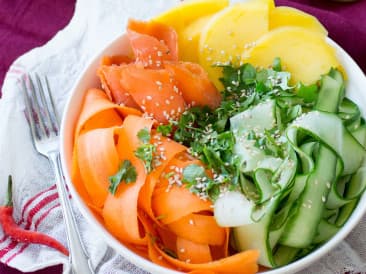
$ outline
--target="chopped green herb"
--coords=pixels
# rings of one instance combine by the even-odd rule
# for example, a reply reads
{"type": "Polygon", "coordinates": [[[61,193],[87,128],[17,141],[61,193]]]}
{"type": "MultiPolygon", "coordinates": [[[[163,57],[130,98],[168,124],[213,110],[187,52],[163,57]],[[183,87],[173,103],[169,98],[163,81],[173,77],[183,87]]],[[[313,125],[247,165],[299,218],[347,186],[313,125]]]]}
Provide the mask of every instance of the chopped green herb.
{"type": "Polygon", "coordinates": [[[192,165],[189,165],[183,169],[183,182],[190,183],[188,184],[193,184],[197,183],[197,179],[198,180],[201,178],[207,177],[206,172],[205,174],[205,169],[201,166],[194,164],[190,164],[192,165]]]}
{"type": "Polygon", "coordinates": [[[136,181],[137,173],[135,168],[131,163],[129,160],[124,160],[120,165],[118,172],[114,175],[109,177],[110,186],[109,187],[109,191],[114,195],[120,183],[123,181],[127,184],[131,183],[136,181]]]}
{"type": "Polygon", "coordinates": [[[144,144],[140,146],[139,146],[135,152],[135,156],[137,157],[144,162],[145,170],[146,168],[147,173],[149,173],[153,170],[153,166],[154,154],[156,150],[156,147],[152,144],[144,144]]]}
{"type": "Polygon", "coordinates": [[[191,192],[196,194],[200,197],[204,199],[209,198],[214,201],[218,196],[220,192],[220,185],[224,182],[220,181],[222,177],[215,177],[219,180],[212,179],[207,176],[205,169],[201,166],[194,164],[186,166],[183,170],[183,182],[186,183],[186,187],[189,188],[191,192]]]}
{"type": "Polygon", "coordinates": [[[242,66],[238,72],[241,74],[241,78],[242,82],[243,82],[248,85],[248,84],[252,84],[255,83],[256,77],[256,69],[251,65],[247,63],[242,66]]]}
{"type": "Polygon", "coordinates": [[[146,168],[147,173],[149,173],[153,170],[153,166],[154,154],[156,152],[156,148],[154,144],[149,143],[151,138],[149,130],[145,128],[139,131],[137,135],[139,139],[143,144],[139,146],[135,152],[135,156],[137,157],[144,162],[145,170],[146,168]]]}
{"type": "Polygon", "coordinates": [[[142,141],[144,144],[149,143],[151,138],[149,130],[146,128],[142,129],[137,133],[137,135],[140,141],[142,141]]]}
{"type": "Polygon", "coordinates": [[[169,136],[172,132],[173,127],[172,126],[171,124],[166,124],[168,125],[159,125],[157,128],[157,132],[161,133],[164,136],[169,136]]]}
{"type": "Polygon", "coordinates": [[[280,58],[279,57],[275,57],[273,62],[272,67],[274,71],[282,71],[282,67],[280,58]]]}

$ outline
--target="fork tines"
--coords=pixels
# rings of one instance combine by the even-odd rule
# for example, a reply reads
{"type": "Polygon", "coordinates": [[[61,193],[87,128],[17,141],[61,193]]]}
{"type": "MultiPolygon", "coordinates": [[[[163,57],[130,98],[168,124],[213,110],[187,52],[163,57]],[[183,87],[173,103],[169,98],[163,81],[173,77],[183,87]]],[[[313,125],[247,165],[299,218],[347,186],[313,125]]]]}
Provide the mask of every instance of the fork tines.
{"type": "Polygon", "coordinates": [[[57,113],[53,99],[50,90],[48,81],[46,77],[41,78],[37,73],[25,75],[22,79],[22,83],[23,87],[25,104],[27,113],[26,115],[31,128],[32,135],[34,140],[39,140],[45,137],[57,136],[59,132],[59,122],[57,113]]]}

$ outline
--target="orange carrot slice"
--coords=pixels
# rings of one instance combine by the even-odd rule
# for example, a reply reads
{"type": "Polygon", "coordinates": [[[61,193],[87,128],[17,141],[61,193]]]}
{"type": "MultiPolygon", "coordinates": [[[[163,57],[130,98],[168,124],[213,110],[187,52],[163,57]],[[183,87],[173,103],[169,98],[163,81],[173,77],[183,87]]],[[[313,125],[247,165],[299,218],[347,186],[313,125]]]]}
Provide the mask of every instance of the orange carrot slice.
{"type": "Polygon", "coordinates": [[[189,160],[188,153],[180,153],[177,158],[172,159],[164,170],[164,174],[160,179],[154,190],[152,198],[152,208],[155,214],[163,224],[168,224],[178,220],[190,213],[205,211],[212,211],[211,202],[200,199],[198,196],[189,191],[185,186],[181,186],[182,182],[182,172],[184,167],[190,164],[199,164],[199,161],[195,160],[189,160]]]}
{"type": "Polygon", "coordinates": [[[128,65],[121,71],[121,84],[126,91],[130,93],[130,94],[140,107],[149,116],[151,116],[161,123],[167,123],[170,119],[175,120],[182,114],[185,109],[185,102],[182,96],[177,93],[175,84],[168,71],[164,70],[158,70],[146,69],[133,65],[128,65]]]}
{"type": "Polygon", "coordinates": [[[185,262],[193,263],[204,263],[211,262],[212,260],[210,249],[210,246],[207,244],[201,244],[188,240],[184,238],[178,237],[177,240],[177,253],[178,259],[185,262]]]}
{"type": "Polygon", "coordinates": [[[221,97],[220,93],[209,79],[206,72],[199,64],[187,62],[165,62],[165,68],[172,73],[174,78],[177,80],[178,84],[179,91],[181,91],[184,99],[186,103],[192,106],[196,105],[201,106],[208,106],[213,109],[218,107],[221,101],[221,97]]]}
{"type": "Polygon", "coordinates": [[[156,187],[153,194],[152,201],[153,209],[156,215],[163,224],[169,224],[178,220],[189,213],[193,212],[197,212],[207,210],[212,210],[211,206],[211,202],[202,200],[197,196],[193,194],[187,189],[184,187],[172,186],[168,189],[166,185],[162,186],[156,187]]]}
{"type": "Polygon", "coordinates": [[[169,51],[168,55],[171,57],[163,60],[166,60],[178,61],[178,36],[174,28],[164,24],[154,21],[141,21],[130,19],[128,23],[127,29],[134,31],[141,34],[145,34],[153,37],[160,41],[166,45],[169,51]]]}
{"type": "Polygon", "coordinates": [[[108,180],[109,176],[115,174],[118,169],[119,161],[118,153],[114,144],[114,128],[109,128],[105,129],[97,129],[89,131],[79,136],[77,143],[78,164],[80,168],[80,175],[84,182],[87,191],[94,205],[100,208],[103,207],[106,198],[108,194],[109,181],[108,180]]]}
{"type": "Polygon", "coordinates": [[[124,119],[123,127],[119,130],[117,148],[120,160],[129,160],[136,170],[137,177],[135,182],[127,184],[122,182],[113,196],[110,192],[105,202],[103,210],[103,216],[107,229],[115,236],[122,241],[125,242],[137,244],[146,244],[146,238],[143,232],[140,231],[140,225],[138,219],[137,204],[139,191],[145,182],[147,176],[143,162],[135,156],[135,152],[140,144],[140,141],[137,136],[139,131],[143,129],[150,130],[153,124],[152,120],[137,116],[129,115],[124,119]]]}
{"type": "Polygon", "coordinates": [[[218,226],[213,216],[209,216],[198,214],[193,213],[181,218],[178,220],[167,225],[168,228],[178,236],[192,241],[197,243],[215,245],[223,245],[226,239],[225,230],[221,227],[218,226]]]}
{"type": "MultiPolygon", "coordinates": [[[[141,112],[133,108],[129,108],[124,106],[120,106],[115,104],[110,101],[104,91],[97,89],[89,89],[86,93],[79,117],[76,125],[75,132],[75,140],[80,132],[88,121],[88,120],[106,110],[110,109],[116,111],[116,115],[121,114],[122,118],[129,114],[141,115],[141,112]]],[[[117,126],[121,125],[121,119],[114,117],[112,121],[116,123],[111,123],[111,120],[106,120],[104,125],[101,127],[106,127],[117,126]]],[[[89,124],[88,128],[97,128],[97,126],[91,126],[93,125],[89,124]]],[[[104,119],[100,118],[99,121],[104,119]]],[[[102,126],[99,124],[98,122],[98,126],[102,126]]]]}
{"type": "Polygon", "coordinates": [[[206,269],[208,274],[213,272],[215,273],[229,274],[229,273],[233,274],[237,273],[244,274],[255,274],[258,270],[258,266],[257,261],[259,257],[259,252],[256,250],[250,250],[246,251],[224,258],[206,263],[201,263],[193,264],[186,262],[181,261],[172,257],[167,254],[162,250],[156,244],[152,247],[156,253],[160,254],[161,258],[165,260],[167,265],[174,265],[176,269],[180,269],[186,271],[203,271],[197,273],[205,273],[206,269]]]}
{"type": "Polygon", "coordinates": [[[139,204],[142,209],[151,217],[149,218],[155,219],[155,215],[152,208],[152,196],[156,185],[159,181],[161,175],[165,168],[174,156],[186,150],[186,147],[161,135],[160,133],[154,132],[152,135],[152,143],[156,146],[156,150],[158,153],[158,157],[159,165],[149,174],[145,183],[140,192],[139,197],[139,204]]]}
{"type": "Polygon", "coordinates": [[[73,152],[72,157],[72,163],[71,176],[73,184],[77,192],[86,204],[92,204],[92,201],[87,191],[83,180],[81,176],[79,167],[78,163],[77,146],[77,142],[74,142],[73,152]]]}

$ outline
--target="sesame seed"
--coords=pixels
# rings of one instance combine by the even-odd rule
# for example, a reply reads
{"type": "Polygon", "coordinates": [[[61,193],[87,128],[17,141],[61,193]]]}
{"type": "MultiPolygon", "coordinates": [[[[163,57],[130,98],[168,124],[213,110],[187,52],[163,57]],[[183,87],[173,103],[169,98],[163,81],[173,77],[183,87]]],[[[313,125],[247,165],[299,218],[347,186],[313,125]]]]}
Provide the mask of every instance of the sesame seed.
{"type": "Polygon", "coordinates": [[[168,100],[165,100],[165,103],[168,105],[170,105],[170,100],[166,99],[168,100]]]}
{"type": "Polygon", "coordinates": [[[180,248],[179,251],[179,252],[184,253],[185,251],[185,249],[184,248],[180,248]]]}
{"type": "Polygon", "coordinates": [[[163,53],[161,51],[157,51],[157,56],[161,57],[162,55],[163,57],[163,53]]]}
{"type": "Polygon", "coordinates": [[[190,225],[194,225],[194,223],[193,219],[190,219],[189,222],[190,225]]]}
{"type": "Polygon", "coordinates": [[[152,96],[148,95],[146,97],[147,100],[152,100],[152,96]]]}

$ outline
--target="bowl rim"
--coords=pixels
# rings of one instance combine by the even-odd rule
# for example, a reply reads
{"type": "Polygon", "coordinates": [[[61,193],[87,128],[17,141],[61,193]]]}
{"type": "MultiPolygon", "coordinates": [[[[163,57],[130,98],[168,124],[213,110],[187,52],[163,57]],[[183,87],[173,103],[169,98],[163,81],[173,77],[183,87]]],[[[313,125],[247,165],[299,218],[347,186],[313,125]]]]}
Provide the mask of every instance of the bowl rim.
{"type": "MultiPolygon", "coordinates": [[[[73,140],[73,129],[76,127],[69,125],[70,119],[74,119],[73,123],[75,124],[77,118],[71,116],[81,109],[82,99],[86,91],[84,82],[86,78],[90,77],[92,68],[96,68],[102,56],[107,55],[114,51],[118,45],[127,39],[125,34],[122,34],[109,43],[99,52],[94,55],[79,75],[68,96],[66,104],[63,112],[60,130],[60,153],[61,163],[65,178],[66,183],[78,208],[86,220],[95,227],[95,232],[102,235],[107,244],[111,247],[119,254],[126,258],[130,262],[145,270],[153,273],[172,274],[183,273],[160,266],[142,257],[128,248],[120,242],[95,218],[91,210],[84,202],[76,190],[71,179],[71,169],[68,165],[70,163],[70,155],[71,151],[67,151],[67,145],[65,140],[69,139],[73,140]],[[80,100],[77,104],[78,110],[73,110],[76,99],[80,100]],[[71,126],[72,134],[70,131],[71,126]]],[[[359,200],[358,204],[345,224],[332,238],[309,254],[296,261],[281,267],[272,269],[258,273],[275,274],[294,273],[304,269],[320,259],[329,252],[335,248],[355,227],[359,223],[366,212],[366,190],[359,200]]],[[[327,41],[331,46],[335,48],[338,59],[346,71],[348,76],[346,88],[351,81],[361,81],[360,85],[366,86],[366,76],[357,64],[348,53],[344,50],[333,40],[327,37],[327,41]]],[[[359,105],[362,95],[358,94],[355,98],[349,97],[359,105]]],[[[365,107],[361,108],[362,116],[366,118],[366,102],[365,107]]],[[[363,92],[364,100],[366,97],[366,92],[363,92]]],[[[94,78],[98,77],[95,74],[94,78]]]]}

